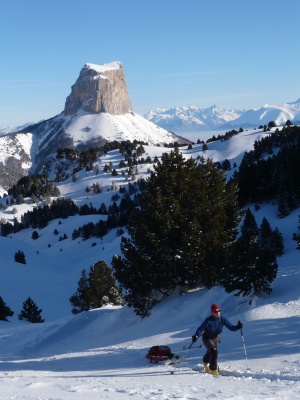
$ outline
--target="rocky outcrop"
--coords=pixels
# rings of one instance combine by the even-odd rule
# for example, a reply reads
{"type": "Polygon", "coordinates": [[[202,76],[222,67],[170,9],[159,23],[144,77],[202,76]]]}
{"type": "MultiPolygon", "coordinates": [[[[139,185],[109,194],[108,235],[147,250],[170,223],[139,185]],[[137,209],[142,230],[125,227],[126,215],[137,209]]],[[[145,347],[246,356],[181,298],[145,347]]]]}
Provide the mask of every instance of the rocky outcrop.
{"type": "Polygon", "coordinates": [[[64,116],[73,115],[81,109],[89,113],[95,114],[104,112],[114,115],[118,115],[127,113],[132,110],[131,103],[129,99],[122,63],[118,62],[113,62],[104,65],[86,64],[82,69],[76,82],[72,87],[71,94],[67,97],[64,112],[64,116]]]}

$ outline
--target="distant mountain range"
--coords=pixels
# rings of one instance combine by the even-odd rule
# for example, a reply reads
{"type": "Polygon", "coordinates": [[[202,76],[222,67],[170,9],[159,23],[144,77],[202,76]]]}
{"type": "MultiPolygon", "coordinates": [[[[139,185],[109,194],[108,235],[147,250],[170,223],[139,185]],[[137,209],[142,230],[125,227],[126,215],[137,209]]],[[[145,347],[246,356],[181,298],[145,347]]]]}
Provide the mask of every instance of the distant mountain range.
{"type": "Polygon", "coordinates": [[[174,107],[167,109],[156,108],[144,115],[145,118],[157,125],[174,133],[183,135],[188,132],[222,130],[238,128],[254,128],[260,125],[267,125],[270,121],[274,121],[276,125],[283,125],[288,119],[295,124],[300,122],[300,98],[294,102],[287,103],[280,106],[274,105],[265,105],[258,109],[242,110],[227,110],[214,105],[207,108],[201,108],[191,105],[188,106],[174,107]]]}

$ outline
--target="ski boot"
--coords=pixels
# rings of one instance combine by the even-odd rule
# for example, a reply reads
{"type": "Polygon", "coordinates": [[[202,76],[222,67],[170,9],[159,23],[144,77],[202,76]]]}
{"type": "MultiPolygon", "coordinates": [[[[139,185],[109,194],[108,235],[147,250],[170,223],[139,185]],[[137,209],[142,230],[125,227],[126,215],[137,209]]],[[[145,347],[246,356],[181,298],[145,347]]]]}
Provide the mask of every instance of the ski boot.
{"type": "Polygon", "coordinates": [[[208,363],[203,363],[203,368],[205,372],[210,372],[209,365],[208,363]]]}
{"type": "Polygon", "coordinates": [[[219,374],[219,371],[217,370],[209,370],[210,374],[216,376],[220,375],[219,374]]]}

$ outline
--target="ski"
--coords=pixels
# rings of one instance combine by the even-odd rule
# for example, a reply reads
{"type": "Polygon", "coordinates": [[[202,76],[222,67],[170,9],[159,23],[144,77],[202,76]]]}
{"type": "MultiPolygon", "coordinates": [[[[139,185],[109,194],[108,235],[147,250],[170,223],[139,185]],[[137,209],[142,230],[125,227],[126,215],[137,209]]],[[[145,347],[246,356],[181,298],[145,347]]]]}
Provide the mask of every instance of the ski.
{"type": "Polygon", "coordinates": [[[200,366],[201,365],[193,367],[192,366],[192,370],[196,372],[206,374],[211,375],[215,377],[222,376],[226,376],[223,371],[220,371],[218,367],[218,374],[213,374],[211,370],[207,369],[205,369],[202,365],[200,366]]]}
{"type": "Polygon", "coordinates": [[[201,370],[196,368],[192,368],[192,370],[199,373],[204,374],[210,375],[217,378],[217,377],[222,376],[227,376],[220,371],[219,372],[217,375],[212,374],[211,371],[206,371],[203,369],[201,370]]]}
{"type": "Polygon", "coordinates": [[[221,371],[220,370],[218,375],[214,375],[210,372],[209,371],[205,371],[202,367],[198,367],[188,368],[186,370],[186,367],[180,368],[180,364],[179,366],[177,366],[178,364],[176,366],[174,365],[173,369],[169,371],[168,372],[173,375],[179,373],[183,371],[191,370],[200,374],[207,374],[213,376],[217,378],[219,376],[230,376],[230,374],[226,374],[226,372],[221,371]]]}
{"type": "Polygon", "coordinates": [[[255,377],[255,374],[248,368],[249,369],[243,371],[227,369],[219,369],[219,375],[213,375],[210,371],[206,371],[201,365],[190,368],[194,371],[199,373],[208,374],[216,377],[220,376],[229,377],[255,377]]]}

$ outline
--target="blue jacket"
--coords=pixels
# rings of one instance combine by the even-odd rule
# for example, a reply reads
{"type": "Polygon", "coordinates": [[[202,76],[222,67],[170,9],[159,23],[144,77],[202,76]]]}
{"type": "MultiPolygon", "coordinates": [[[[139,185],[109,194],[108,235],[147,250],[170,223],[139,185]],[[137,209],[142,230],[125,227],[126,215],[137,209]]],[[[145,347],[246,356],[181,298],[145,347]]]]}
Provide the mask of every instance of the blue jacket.
{"type": "Polygon", "coordinates": [[[223,328],[223,326],[226,326],[229,330],[233,331],[237,331],[239,328],[236,326],[231,324],[228,319],[222,316],[221,315],[218,319],[212,315],[208,317],[207,317],[201,325],[200,325],[195,334],[199,337],[202,332],[205,339],[212,339],[216,337],[222,332],[223,328]]]}

